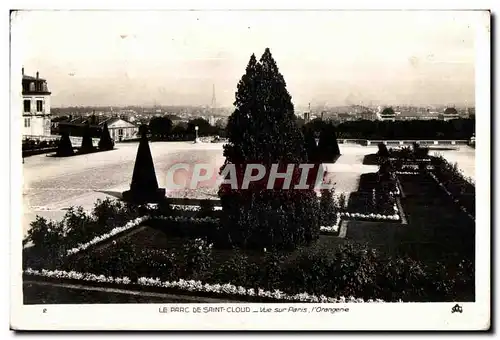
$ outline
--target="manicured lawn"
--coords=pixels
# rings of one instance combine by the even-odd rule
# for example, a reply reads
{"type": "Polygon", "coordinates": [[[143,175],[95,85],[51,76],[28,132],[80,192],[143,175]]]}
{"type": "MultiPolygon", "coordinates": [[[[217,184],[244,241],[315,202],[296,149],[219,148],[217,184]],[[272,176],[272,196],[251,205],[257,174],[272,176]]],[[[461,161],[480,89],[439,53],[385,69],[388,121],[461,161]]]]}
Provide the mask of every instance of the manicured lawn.
{"type": "Polygon", "coordinates": [[[409,223],[404,229],[401,235],[403,246],[420,258],[432,261],[446,256],[455,253],[474,261],[475,245],[475,222],[468,217],[439,187],[429,176],[401,175],[399,178],[406,197],[402,199],[403,208],[409,223]]]}

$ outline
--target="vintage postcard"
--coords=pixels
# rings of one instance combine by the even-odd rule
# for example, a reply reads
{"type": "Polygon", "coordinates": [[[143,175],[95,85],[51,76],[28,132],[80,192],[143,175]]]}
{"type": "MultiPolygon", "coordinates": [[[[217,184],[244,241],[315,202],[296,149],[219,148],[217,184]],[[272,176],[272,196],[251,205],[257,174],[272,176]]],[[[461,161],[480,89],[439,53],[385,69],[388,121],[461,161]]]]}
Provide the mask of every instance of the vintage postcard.
{"type": "Polygon", "coordinates": [[[11,48],[11,264],[11,328],[15,330],[488,330],[490,323],[490,12],[486,10],[337,11],[331,10],[18,10],[10,12],[11,48]]]}

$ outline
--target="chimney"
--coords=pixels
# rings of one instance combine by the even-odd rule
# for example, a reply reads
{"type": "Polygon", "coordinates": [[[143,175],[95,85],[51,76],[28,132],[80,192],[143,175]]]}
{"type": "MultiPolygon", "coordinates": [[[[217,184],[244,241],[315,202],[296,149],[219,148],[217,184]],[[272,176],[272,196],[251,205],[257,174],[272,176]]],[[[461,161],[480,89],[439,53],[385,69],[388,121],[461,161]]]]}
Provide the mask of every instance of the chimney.
{"type": "Polygon", "coordinates": [[[22,74],[24,77],[24,67],[22,67],[22,74]]]}
{"type": "Polygon", "coordinates": [[[39,77],[39,73],[37,70],[36,75],[36,79],[40,78],[39,77]]]}

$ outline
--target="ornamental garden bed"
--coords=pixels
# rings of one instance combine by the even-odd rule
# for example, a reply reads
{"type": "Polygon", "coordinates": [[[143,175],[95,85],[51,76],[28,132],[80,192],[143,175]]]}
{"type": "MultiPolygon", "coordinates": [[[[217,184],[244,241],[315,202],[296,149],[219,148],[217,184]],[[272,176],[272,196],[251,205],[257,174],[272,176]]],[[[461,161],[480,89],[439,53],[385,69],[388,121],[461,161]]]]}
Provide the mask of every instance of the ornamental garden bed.
{"type": "MultiPolygon", "coordinates": [[[[83,216],[77,208],[69,212],[62,223],[38,223],[31,234],[42,246],[25,249],[24,256],[25,281],[41,280],[53,283],[69,282],[85,286],[130,289],[143,292],[161,292],[179,296],[210,297],[240,301],[258,301],[337,302],[353,296],[349,301],[356,302],[380,299],[387,301],[435,301],[454,300],[453,290],[441,291],[441,285],[454,286],[454,272],[436,272],[434,265],[425,266],[408,258],[400,260],[387,253],[373,250],[371,246],[353,243],[338,237],[322,235],[313,243],[288,252],[277,252],[270,249],[255,250],[231,249],[219,249],[210,245],[210,238],[202,231],[207,231],[213,219],[198,220],[196,228],[188,222],[191,217],[183,216],[160,218],[157,214],[172,210],[157,206],[157,211],[135,209],[118,202],[97,203],[91,216],[83,216]],[[405,278],[408,273],[405,268],[410,265],[419,269],[420,280],[410,283],[405,278]],[[124,219],[134,220],[129,228],[108,238],[100,236],[104,230],[109,234],[123,226],[124,219]],[[155,218],[147,220],[136,219],[146,212],[155,218]],[[87,247],[80,246],[94,240],[99,241],[87,247]],[[68,255],[68,251],[75,248],[79,250],[68,255]]],[[[35,296],[25,296],[26,301],[39,301],[37,289],[30,288],[25,293],[35,292],[35,296]]],[[[53,300],[57,294],[68,294],[68,289],[52,287],[54,291],[53,300]]],[[[104,303],[113,299],[104,299],[96,302],[104,303]]],[[[100,294],[89,294],[97,299],[100,294]]]]}

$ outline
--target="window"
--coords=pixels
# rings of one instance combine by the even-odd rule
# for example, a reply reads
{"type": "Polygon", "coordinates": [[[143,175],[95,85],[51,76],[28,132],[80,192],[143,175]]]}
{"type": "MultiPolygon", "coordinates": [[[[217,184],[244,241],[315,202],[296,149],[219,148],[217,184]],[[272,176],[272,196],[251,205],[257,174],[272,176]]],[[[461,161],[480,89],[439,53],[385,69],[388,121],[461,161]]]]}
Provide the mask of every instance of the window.
{"type": "Polygon", "coordinates": [[[25,118],[24,121],[24,126],[25,128],[29,128],[30,126],[30,118],[25,118]]]}
{"type": "Polygon", "coordinates": [[[34,92],[35,90],[35,83],[33,82],[31,82],[29,86],[29,88],[30,92],[34,92]]]}
{"type": "Polygon", "coordinates": [[[36,102],[37,112],[43,112],[43,101],[41,100],[37,100],[36,102]]]}
{"type": "Polygon", "coordinates": [[[24,100],[24,112],[30,112],[31,110],[31,101],[29,100],[24,100]]]}

